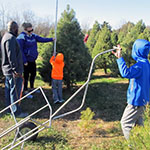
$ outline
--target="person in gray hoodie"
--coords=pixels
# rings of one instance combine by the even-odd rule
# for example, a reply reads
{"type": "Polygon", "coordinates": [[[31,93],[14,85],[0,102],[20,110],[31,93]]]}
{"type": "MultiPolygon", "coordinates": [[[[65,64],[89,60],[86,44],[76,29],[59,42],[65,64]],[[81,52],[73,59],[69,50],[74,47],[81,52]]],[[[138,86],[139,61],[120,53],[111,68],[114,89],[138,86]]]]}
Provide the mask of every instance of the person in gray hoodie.
{"type": "MultiPolygon", "coordinates": [[[[13,103],[20,98],[20,96],[22,85],[22,81],[23,65],[22,54],[18,43],[16,39],[16,38],[18,34],[18,26],[16,22],[14,21],[10,21],[8,24],[8,32],[5,33],[2,39],[1,44],[2,65],[2,70],[3,74],[5,77],[5,92],[6,106],[8,106],[13,103]]],[[[15,115],[19,117],[26,117],[27,115],[27,113],[22,113],[21,109],[18,103],[17,104],[12,106],[12,109],[15,115]]],[[[10,112],[10,110],[7,111],[10,112]]]]}

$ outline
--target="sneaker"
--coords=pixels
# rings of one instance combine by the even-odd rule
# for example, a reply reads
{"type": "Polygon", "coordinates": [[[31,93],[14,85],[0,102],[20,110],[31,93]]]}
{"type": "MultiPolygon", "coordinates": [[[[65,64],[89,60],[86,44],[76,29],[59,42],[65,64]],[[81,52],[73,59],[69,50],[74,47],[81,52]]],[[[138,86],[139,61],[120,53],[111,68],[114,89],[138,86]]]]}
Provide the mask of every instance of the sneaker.
{"type": "Polygon", "coordinates": [[[58,104],[59,102],[59,100],[54,100],[54,104],[58,104]]]}
{"type": "Polygon", "coordinates": [[[33,98],[33,94],[32,96],[31,94],[27,96],[27,98],[32,99],[33,98]]]}
{"type": "Polygon", "coordinates": [[[25,95],[29,93],[28,92],[27,90],[25,91],[24,92],[25,95]]]}
{"type": "Polygon", "coordinates": [[[65,101],[62,99],[58,101],[61,103],[63,103],[65,101]]]}
{"type": "Polygon", "coordinates": [[[40,93],[41,91],[40,90],[36,90],[35,93],[40,93]]]}
{"type": "Polygon", "coordinates": [[[28,116],[30,114],[26,113],[20,113],[20,114],[15,117],[21,118],[24,118],[28,116]]]}

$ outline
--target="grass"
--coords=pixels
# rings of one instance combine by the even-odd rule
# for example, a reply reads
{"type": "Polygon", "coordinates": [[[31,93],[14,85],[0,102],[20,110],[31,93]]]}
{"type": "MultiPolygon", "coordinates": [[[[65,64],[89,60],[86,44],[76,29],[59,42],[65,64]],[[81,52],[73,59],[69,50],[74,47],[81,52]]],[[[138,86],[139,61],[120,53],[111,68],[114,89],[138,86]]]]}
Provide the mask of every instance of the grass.
{"type": "MultiPolygon", "coordinates": [[[[108,76],[104,75],[101,70],[97,70],[92,77],[89,86],[88,92],[84,106],[81,110],[71,115],[69,115],[61,119],[57,119],[52,121],[52,125],[50,129],[46,129],[39,133],[37,140],[33,142],[26,142],[24,150],[47,150],[102,150],[110,150],[117,150],[114,148],[121,149],[124,142],[124,138],[123,138],[119,120],[120,120],[123,111],[126,104],[126,92],[128,84],[128,80],[120,78],[115,78],[108,76]],[[79,124],[81,120],[80,121],[81,112],[87,108],[88,107],[94,112],[95,116],[90,122],[90,128],[87,130],[80,130],[79,124]]],[[[25,99],[21,104],[23,111],[31,113],[45,105],[44,97],[39,93],[35,93],[33,99],[25,99]]],[[[45,93],[52,107],[53,113],[62,105],[55,105],[53,104],[51,87],[47,84],[42,81],[40,75],[38,74],[35,82],[36,87],[42,86],[45,93]]],[[[61,114],[76,108],[81,104],[83,94],[83,90],[81,93],[65,106],[66,107],[57,114],[61,114]]],[[[9,115],[5,115],[0,117],[0,132],[10,126],[14,123],[13,119],[9,115]]],[[[48,119],[50,110],[46,109],[34,116],[34,119],[38,121],[43,122],[48,119]]],[[[74,91],[76,91],[83,82],[79,82],[72,92],[70,92],[65,89],[63,91],[63,96],[65,100],[72,95],[74,91]]],[[[0,139],[0,148],[5,145],[13,139],[13,134],[0,139]]],[[[4,106],[4,87],[2,84],[0,87],[1,98],[0,105],[1,110],[4,106]]],[[[15,148],[20,150],[20,147],[15,148]]]]}

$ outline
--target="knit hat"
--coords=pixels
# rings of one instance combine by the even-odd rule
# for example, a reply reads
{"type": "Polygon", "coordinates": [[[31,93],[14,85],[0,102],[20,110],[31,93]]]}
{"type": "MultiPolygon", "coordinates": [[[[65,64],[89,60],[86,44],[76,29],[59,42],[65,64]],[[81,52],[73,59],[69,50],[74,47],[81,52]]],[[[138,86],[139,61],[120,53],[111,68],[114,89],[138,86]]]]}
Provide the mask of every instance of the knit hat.
{"type": "Polygon", "coordinates": [[[32,27],[32,24],[30,23],[23,23],[22,26],[24,29],[25,30],[28,28],[32,27]]]}

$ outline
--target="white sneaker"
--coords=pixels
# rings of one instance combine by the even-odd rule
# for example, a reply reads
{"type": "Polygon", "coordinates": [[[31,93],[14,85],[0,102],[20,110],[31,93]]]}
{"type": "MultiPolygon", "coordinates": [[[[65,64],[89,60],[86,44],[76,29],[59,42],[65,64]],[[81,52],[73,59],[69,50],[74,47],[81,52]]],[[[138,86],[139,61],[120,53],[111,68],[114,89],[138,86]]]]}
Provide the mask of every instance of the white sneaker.
{"type": "Polygon", "coordinates": [[[59,100],[54,100],[54,104],[58,104],[59,102],[59,100]]]}
{"type": "Polygon", "coordinates": [[[62,99],[58,101],[61,103],[63,103],[65,101],[62,99]]]}

